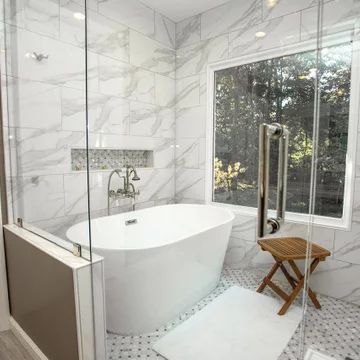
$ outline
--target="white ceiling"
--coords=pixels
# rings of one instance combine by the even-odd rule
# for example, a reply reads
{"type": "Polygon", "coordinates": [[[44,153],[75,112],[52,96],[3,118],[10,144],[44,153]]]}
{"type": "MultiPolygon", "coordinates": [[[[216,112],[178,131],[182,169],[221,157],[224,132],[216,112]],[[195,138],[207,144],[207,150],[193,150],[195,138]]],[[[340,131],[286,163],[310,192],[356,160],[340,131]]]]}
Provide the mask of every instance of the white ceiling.
{"type": "Polygon", "coordinates": [[[178,22],[191,16],[196,15],[217,6],[227,2],[230,0],[141,0],[141,2],[154,9],[166,16],[175,22],[178,22]]]}

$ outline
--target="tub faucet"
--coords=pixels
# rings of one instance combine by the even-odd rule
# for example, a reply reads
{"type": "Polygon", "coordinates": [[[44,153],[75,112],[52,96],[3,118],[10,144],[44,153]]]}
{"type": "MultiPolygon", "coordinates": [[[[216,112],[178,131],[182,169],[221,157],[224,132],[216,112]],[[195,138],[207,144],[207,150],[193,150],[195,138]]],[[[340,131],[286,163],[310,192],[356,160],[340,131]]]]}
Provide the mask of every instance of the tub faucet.
{"type": "Polygon", "coordinates": [[[132,210],[135,210],[135,197],[140,194],[139,189],[137,192],[134,185],[131,181],[136,181],[141,180],[137,173],[135,168],[130,165],[126,165],[126,175],[124,176],[119,173],[123,172],[119,169],[116,169],[111,172],[109,176],[108,185],[108,207],[107,212],[110,216],[110,199],[126,198],[130,198],[132,201],[132,210]],[[119,178],[123,179],[123,188],[120,188],[115,191],[110,189],[111,179],[114,174],[118,174],[119,178]]]}
{"type": "Polygon", "coordinates": [[[114,169],[110,174],[109,176],[107,190],[107,215],[110,215],[110,199],[115,199],[119,196],[117,196],[117,192],[114,190],[110,190],[111,180],[113,175],[116,174],[120,179],[124,178],[121,174],[122,170],[120,169],[114,169]]]}
{"type": "Polygon", "coordinates": [[[127,165],[126,168],[126,175],[124,178],[123,189],[119,189],[118,191],[123,197],[132,199],[132,210],[135,210],[135,197],[140,194],[139,190],[136,191],[134,184],[130,181],[139,181],[140,179],[135,168],[131,165],[127,165]]]}

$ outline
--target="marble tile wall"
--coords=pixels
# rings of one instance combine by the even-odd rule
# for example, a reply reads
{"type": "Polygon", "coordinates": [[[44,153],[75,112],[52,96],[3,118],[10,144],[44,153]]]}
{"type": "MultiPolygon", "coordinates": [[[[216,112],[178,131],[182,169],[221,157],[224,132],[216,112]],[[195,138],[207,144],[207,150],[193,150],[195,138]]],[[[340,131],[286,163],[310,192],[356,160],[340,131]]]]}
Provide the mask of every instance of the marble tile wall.
{"type": "MultiPolygon", "coordinates": [[[[88,16],[88,82],[89,144],[91,148],[145,150],[153,151],[153,167],[139,170],[139,208],[172,202],[205,202],[205,149],[207,85],[206,66],[211,63],[307,40],[316,37],[317,8],[315,0],[278,0],[276,7],[271,0],[233,0],[218,7],[175,24],[163,15],[135,0],[90,0],[88,16]],[[254,35],[258,31],[265,31],[268,36],[256,39],[254,35]]],[[[67,227],[86,218],[86,172],[73,172],[71,168],[71,148],[83,148],[85,144],[85,69],[83,0],[36,0],[31,2],[6,0],[4,21],[0,23],[2,34],[6,28],[6,61],[1,51],[2,78],[4,105],[9,114],[4,130],[11,159],[11,175],[8,180],[12,187],[12,195],[15,214],[43,229],[64,238],[67,227]],[[33,52],[49,56],[40,62],[33,58],[33,52]]],[[[360,247],[360,165],[357,165],[357,178],[355,187],[353,224],[350,232],[314,227],[314,239],[332,250],[332,256],[313,277],[316,287],[323,293],[359,303],[360,247]]],[[[271,260],[258,249],[255,240],[255,218],[237,215],[225,263],[233,268],[250,267],[266,267],[271,260]]],[[[325,2],[324,15],[324,33],[329,34],[349,29],[360,12],[358,0],[330,0],[325,2]]],[[[106,215],[106,183],[109,171],[91,171],[90,179],[92,216],[106,215]]],[[[289,223],[284,232],[307,237],[307,226],[289,223]]],[[[126,201],[111,204],[113,213],[127,210],[129,205],[126,201]]]]}
{"type": "MultiPolygon", "coordinates": [[[[180,22],[176,24],[176,197],[176,202],[205,202],[205,196],[206,98],[207,85],[206,66],[211,63],[234,58],[260,51],[297,43],[317,37],[317,0],[278,0],[276,6],[270,6],[275,2],[268,0],[233,0],[218,7],[180,22]],[[254,37],[257,31],[266,31],[266,36],[262,38],[254,37]]],[[[313,227],[313,240],[332,251],[331,259],[322,264],[312,280],[316,289],[325,294],[360,303],[360,171],[357,171],[354,198],[353,215],[351,231],[343,231],[329,228],[313,227]]],[[[254,267],[267,269],[272,260],[266,253],[260,251],[256,243],[256,221],[254,217],[237,214],[226,258],[226,265],[235,268],[243,268],[254,267]]],[[[353,28],[356,20],[360,14],[360,2],[355,0],[331,0],[324,3],[324,34],[336,33],[353,28]]],[[[282,233],[308,237],[308,226],[299,224],[287,224],[282,233]]],[[[359,156],[356,164],[360,164],[359,156]]]]}
{"type": "MultiPolygon", "coordinates": [[[[66,227],[86,218],[87,192],[85,171],[73,171],[71,164],[71,148],[85,148],[86,109],[85,94],[85,29],[83,0],[37,0],[33,1],[5,0],[5,16],[1,24],[1,36],[6,32],[6,60],[2,54],[2,67],[3,103],[7,105],[7,117],[5,127],[11,165],[8,182],[12,188],[14,215],[57,235],[65,237],[66,227]],[[39,62],[35,57],[34,53],[48,56],[39,62]]],[[[89,146],[94,149],[104,149],[145,150],[152,154],[151,167],[141,168],[138,172],[141,180],[134,184],[140,191],[137,201],[140,208],[174,201],[175,183],[175,24],[163,15],[135,0],[90,0],[88,12],[88,86],[89,146]]],[[[90,171],[91,207],[93,216],[105,215],[107,204],[106,189],[110,169],[90,171]]],[[[130,207],[130,200],[112,202],[112,212],[127,211],[130,207]]],[[[114,180],[114,187],[121,185],[114,180]]]]}

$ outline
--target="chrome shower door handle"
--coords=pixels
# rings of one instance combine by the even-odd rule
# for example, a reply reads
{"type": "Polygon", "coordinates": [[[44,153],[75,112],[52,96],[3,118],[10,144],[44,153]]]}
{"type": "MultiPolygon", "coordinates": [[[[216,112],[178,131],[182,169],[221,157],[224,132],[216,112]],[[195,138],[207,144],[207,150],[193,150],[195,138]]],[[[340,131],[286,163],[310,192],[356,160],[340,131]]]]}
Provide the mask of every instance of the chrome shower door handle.
{"type": "Polygon", "coordinates": [[[258,185],[258,237],[262,237],[267,234],[277,232],[280,228],[281,224],[284,220],[285,214],[286,202],[287,174],[288,146],[289,132],[285,127],[274,122],[273,124],[261,124],[259,132],[259,162],[258,185]],[[279,139],[279,160],[277,184],[277,213],[276,218],[268,218],[269,177],[270,147],[270,139],[279,139]]]}

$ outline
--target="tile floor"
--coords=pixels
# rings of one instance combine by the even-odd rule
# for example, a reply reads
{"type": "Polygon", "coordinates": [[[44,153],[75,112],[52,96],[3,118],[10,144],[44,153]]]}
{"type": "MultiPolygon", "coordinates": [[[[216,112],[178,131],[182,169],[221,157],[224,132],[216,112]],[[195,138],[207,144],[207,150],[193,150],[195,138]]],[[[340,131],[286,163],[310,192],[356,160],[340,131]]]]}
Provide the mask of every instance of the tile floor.
{"type": "MultiPolygon", "coordinates": [[[[352,359],[360,359],[360,307],[337,299],[319,295],[319,300],[322,305],[322,310],[318,311],[309,304],[306,326],[305,342],[306,346],[332,356],[337,360],[344,360],[348,357],[352,359]]],[[[263,273],[259,271],[224,269],[219,285],[213,292],[190,309],[171,322],[152,333],[145,334],[138,336],[122,336],[109,333],[107,338],[108,352],[108,360],[125,359],[135,359],[162,360],[165,359],[152,350],[152,345],[155,341],[208,304],[230,286],[238,285],[255,291],[262,279],[263,273]]],[[[278,360],[299,360],[298,350],[299,328],[278,360]]],[[[276,296],[268,289],[263,293],[271,296],[276,296]]],[[[299,298],[296,305],[301,305],[299,298]]],[[[285,284],[281,284],[286,289],[285,284]]]]}

